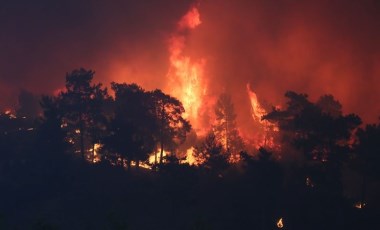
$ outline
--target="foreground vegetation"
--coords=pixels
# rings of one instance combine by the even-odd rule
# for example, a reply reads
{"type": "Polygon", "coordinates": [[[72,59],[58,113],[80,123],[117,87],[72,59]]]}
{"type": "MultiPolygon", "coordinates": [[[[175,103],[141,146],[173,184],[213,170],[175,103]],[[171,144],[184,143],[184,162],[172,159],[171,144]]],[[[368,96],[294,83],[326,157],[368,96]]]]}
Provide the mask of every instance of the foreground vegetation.
{"type": "Polygon", "coordinates": [[[230,96],[224,94],[219,98],[216,109],[217,123],[207,136],[196,141],[194,153],[198,161],[198,165],[181,164],[177,154],[191,131],[191,123],[182,117],[184,110],[180,101],[158,90],[148,92],[137,85],[113,83],[114,97],[109,96],[108,91],[100,84],[92,84],[93,72],[80,69],[66,75],[66,89],[56,96],[44,96],[41,100],[42,117],[31,105],[33,96],[23,92],[20,96],[20,107],[15,116],[10,112],[0,114],[0,189],[1,193],[0,220],[0,229],[277,229],[373,229],[376,224],[380,202],[379,195],[379,156],[380,124],[362,125],[359,117],[353,114],[344,115],[340,104],[330,95],[323,96],[316,102],[310,102],[305,94],[287,92],[288,106],[282,110],[274,109],[262,118],[279,128],[279,132],[270,133],[280,148],[267,146],[254,151],[247,152],[236,128],[234,111],[230,96]],[[152,152],[158,153],[152,170],[139,168],[140,162],[146,162],[152,152]],[[95,153],[95,144],[102,144],[102,150],[95,153]],[[164,151],[173,153],[163,158],[164,151]]]}

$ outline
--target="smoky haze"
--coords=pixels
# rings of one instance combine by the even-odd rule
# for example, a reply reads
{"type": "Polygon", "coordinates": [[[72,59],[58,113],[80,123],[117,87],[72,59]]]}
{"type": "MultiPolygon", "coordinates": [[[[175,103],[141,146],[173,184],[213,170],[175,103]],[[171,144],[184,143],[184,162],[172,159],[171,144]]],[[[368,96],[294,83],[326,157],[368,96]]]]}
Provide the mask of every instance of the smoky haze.
{"type": "Polygon", "coordinates": [[[185,0],[165,0],[161,1],[149,0],[145,1],[131,0],[101,1],[78,0],[60,1],[50,1],[46,0],[30,1],[23,0],[7,1],[0,4],[0,90],[1,94],[0,101],[2,107],[15,105],[20,88],[24,88],[35,93],[52,93],[64,86],[65,73],[80,67],[96,70],[95,80],[107,83],[114,81],[132,81],[137,82],[149,88],[160,87],[167,70],[167,57],[166,42],[168,34],[175,28],[176,21],[185,13],[191,1],[185,0]]]}
{"type": "Polygon", "coordinates": [[[243,111],[247,107],[247,97],[244,86],[249,83],[258,96],[261,102],[268,102],[275,105],[282,104],[284,99],[283,95],[286,90],[292,90],[309,94],[312,100],[316,100],[321,94],[333,94],[343,105],[344,113],[357,113],[367,122],[376,122],[380,112],[380,42],[380,3],[375,1],[244,1],[210,0],[201,5],[200,11],[203,23],[199,33],[194,33],[192,43],[199,55],[208,57],[208,67],[214,82],[234,94],[237,110],[243,111]]]}
{"type": "MultiPolygon", "coordinates": [[[[323,94],[333,94],[342,104],[345,113],[357,113],[367,122],[375,122],[380,114],[380,5],[378,1],[297,1],[277,0],[257,1],[205,0],[200,2],[199,8],[202,24],[188,34],[186,53],[194,59],[206,58],[205,72],[209,82],[210,94],[217,96],[222,90],[232,94],[239,119],[238,124],[247,123],[250,118],[248,96],[245,88],[248,83],[257,94],[261,102],[276,105],[283,103],[286,89],[309,94],[312,100],[323,94]]],[[[21,87],[36,93],[51,93],[63,87],[65,73],[79,67],[90,68],[96,71],[96,80],[107,84],[111,81],[135,82],[148,89],[164,87],[169,64],[168,40],[178,21],[186,12],[193,1],[166,0],[162,1],[117,1],[98,3],[83,1],[45,1],[7,1],[0,6],[0,78],[1,106],[12,106],[21,87]]]]}

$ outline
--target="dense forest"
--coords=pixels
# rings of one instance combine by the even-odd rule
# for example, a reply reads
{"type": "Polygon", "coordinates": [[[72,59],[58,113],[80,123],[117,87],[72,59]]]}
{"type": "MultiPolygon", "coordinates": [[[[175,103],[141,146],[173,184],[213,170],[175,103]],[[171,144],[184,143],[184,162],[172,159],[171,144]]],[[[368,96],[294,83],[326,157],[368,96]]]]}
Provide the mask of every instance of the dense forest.
{"type": "Polygon", "coordinates": [[[331,95],[323,95],[315,102],[309,100],[308,95],[290,91],[285,93],[287,104],[282,108],[274,108],[259,119],[272,127],[267,129],[268,141],[254,149],[240,136],[231,95],[222,92],[215,105],[214,122],[206,136],[196,136],[181,101],[158,89],[149,92],[136,84],[112,82],[110,91],[100,83],[94,83],[94,71],[79,69],[66,74],[65,89],[53,96],[37,96],[25,90],[20,92],[18,108],[14,111],[8,110],[0,113],[0,229],[192,229],[374,229],[378,224],[380,181],[380,124],[363,124],[359,116],[352,114],[343,114],[341,104],[331,95]]]}

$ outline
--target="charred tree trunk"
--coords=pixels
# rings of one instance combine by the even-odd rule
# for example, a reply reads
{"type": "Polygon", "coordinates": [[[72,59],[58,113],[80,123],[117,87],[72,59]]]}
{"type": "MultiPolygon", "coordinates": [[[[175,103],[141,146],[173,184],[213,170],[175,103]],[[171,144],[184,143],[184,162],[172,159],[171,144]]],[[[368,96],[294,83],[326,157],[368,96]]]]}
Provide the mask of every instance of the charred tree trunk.
{"type": "Polygon", "coordinates": [[[164,144],[163,142],[164,138],[164,134],[163,130],[164,126],[165,107],[163,102],[161,110],[161,122],[160,137],[161,141],[160,139],[161,145],[160,160],[160,164],[161,166],[163,162],[163,158],[164,144]]]}
{"type": "Polygon", "coordinates": [[[163,156],[164,146],[163,141],[161,141],[161,145],[160,158],[160,163],[159,161],[160,165],[162,165],[163,161],[163,156]]]}

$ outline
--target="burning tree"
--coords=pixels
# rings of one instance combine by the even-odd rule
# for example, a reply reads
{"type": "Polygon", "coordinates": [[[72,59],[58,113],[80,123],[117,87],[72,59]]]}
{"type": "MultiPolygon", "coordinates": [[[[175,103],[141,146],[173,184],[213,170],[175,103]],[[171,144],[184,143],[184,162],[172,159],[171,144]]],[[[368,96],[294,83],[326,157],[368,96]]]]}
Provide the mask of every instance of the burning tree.
{"type": "Polygon", "coordinates": [[[217,140],[215,135],[213,132],[209,132],[209,133],[205,138],[204,140],[199,146],[195,147],[194,154],[194,155],[198,161],[197,163],[203,166],[208,169],[211,169],[218,172],[228,167],[228,159],[226,155],[223,151],[223,147],[221,143],[217,140]]]}
{"type": "MultiPolygon", "coordinates": [[[[160,90],[156,90],[151,93],[153,100],[157,125],[157,129],[155,135],[160,147],[160,164],[162,164],[164,150],[173,151],[180,144],[184,142],[186,138],[187,133],[191,130],[191,126],[189,122],[183,116],[185,110],[182,104],[179,100],[164,93],[160,90]]],[[[155,161],[157,164],[157,156],[155,156],[155,161]]]]}
{"type": "Polygon", "coordinates": [[[288,98],[287,107],[283,110],[276,109],[264,116],[264,119],[278,123],[284,142],[290,144],[290,146],[304,153],[308,162],[309,173],[315,172],[325,177],[320,179],[319,183],[329,187],[329,191],[340,191],[340,174],[342,161],[347,158],[350,151],[350,146],[351,134],[361,123],[360,118],[354,114],[342,115],[340,103],[331,96],[322,96],[317,103],[309,102],[307,94],[300,94],[289,91],[284,95],[288,98]]]}
{"type": "Polygon", "coordinates": [[[156,130],[156,126],[154,112],[150,95],[139,86],[135,84],[122,84],[112,83],[112,88],[115,92],[115,109],[113,118],[111,120],[109,130],[109,136],[105,138],[105,147],[111,151],[120,154],[121,159],[125,158],[129,169],[131,165],[131,161],[136,161],[136,168],[140,167],[138,162],[148,160],[149,154],[153,152],[155,144],[154,139],[154,130],[156,130]]]}
{"type": "Polygon", "coordinates": [[[223,92],[219,97],[216,104],[215,109],[216,120],[213,128],[216,138],[222,145],[227,154],[232,154],[232,156],[237,156],[239,152],[243,150],[244,144],[242,139],[239,134],[239,132],[236,126],[236,115],[234,110],[234,106],[232,102],[231,96],[223,92]]]}
{"type": "Polygon", "coordinates": [[[85,139],[86,135],[92,135],[94,132],[94,127],[105,120],[102,116],[102,105],[106,98],[108,97],[107,90],[102,88],[102,84],[91,84],[95,72],[94,71],[82,69],[72,71],[72,72],[66,75],[66,86],[65,91],[61,92],[58,97],[61,111],[63,115],[63,122],[73,136],[79,135],[80,152],[83,158],[85,158],[85,139]],[[92,133],[90,133],[90,127],[92,127],[92,133]]]}

